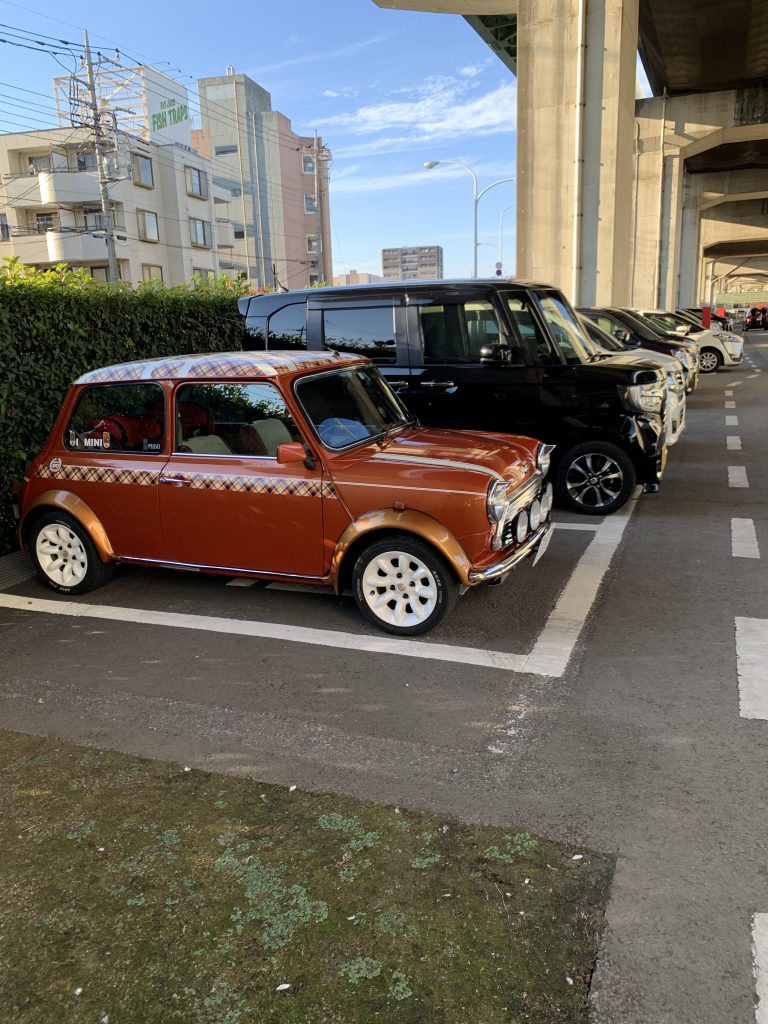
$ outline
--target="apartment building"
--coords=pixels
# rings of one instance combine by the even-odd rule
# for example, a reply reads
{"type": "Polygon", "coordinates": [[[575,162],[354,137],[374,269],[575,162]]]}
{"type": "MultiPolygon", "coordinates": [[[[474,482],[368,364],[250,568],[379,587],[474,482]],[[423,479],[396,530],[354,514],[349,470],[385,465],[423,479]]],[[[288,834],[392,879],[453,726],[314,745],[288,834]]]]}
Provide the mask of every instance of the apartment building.
{"type": "Polygon", "coordinates": [[[341,286],[363,284],[374,283],[384,280],[380,276],[368,273],[361,272],[353,268],[347,273],[333,276],[333,286],[341,286]]]}
{"type": "Polygon", "coordinates": [[[420,246],[416,247],[382,248],[382,276],[387,280],[432,279],[430,280],[443,279],[443,250],[441,246],[420,246]]]}
{"type": "MultiPolygon", "coordinates": [[[[217,205],[226,211],[230,196],[222,192],[218,196],[211,182],[210,163],[189,147],[176,143],[161,145],[135,137],[110,156],[109,193],[115,229],[115,242],[120,278],[133,285],[153,277],[171,285],[190,281],[195,273],[208,276],[219,272],[219,254],[226,254],[234,245],[234,230],[228,219],[217,217],[217,205]]],[[[67,131],[56,129],[0,135],[0,257],[16,255],[26,263],[45,268],[60,262],[87,269],[95,279],[107,280],[107,252],[97,170],[97,159],[90,130],[83,128],[67,131]]]]}
{"type": "Polygon", "coordinates": [[[226,75],[199,79],[201,129],[193,131],[193,145],[212,162],[214,184],[228,191],[232,198],[231,215],[234,224],[235,246],[222,267],[229,271],[243,270],[256,285],[298,288],[332,280],[332,258],[330,241],[327,168],[330,155],[320,139],[295,134],[286,115],[272,109],[270,94],[253,80],[229,67],[226,75]]]}

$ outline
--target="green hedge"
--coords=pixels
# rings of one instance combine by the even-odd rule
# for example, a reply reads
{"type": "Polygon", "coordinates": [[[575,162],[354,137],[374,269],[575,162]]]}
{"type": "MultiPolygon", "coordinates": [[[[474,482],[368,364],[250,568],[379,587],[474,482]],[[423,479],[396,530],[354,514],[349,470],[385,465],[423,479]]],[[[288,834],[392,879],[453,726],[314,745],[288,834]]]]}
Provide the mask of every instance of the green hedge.
{"type": "Polygon", "coordinates": [[[240,350],[244,324],[237,310],[237,298],[246,291],[246,283],[222,277],[212,282],[196,279],[192,285],[167,288],[153,281],[132,290],[124,285],[108,285],[96,282],[84,271],[73,271],[64,265],[48,271],[36,271],[15,259],[0,261],[0,555],[16,549],[17,543],[12,511],[11,484],[21,477],[26,462],[42,447],[70,383],[84,372],[104,365],[136,359],[195,352],[240,350]]]}

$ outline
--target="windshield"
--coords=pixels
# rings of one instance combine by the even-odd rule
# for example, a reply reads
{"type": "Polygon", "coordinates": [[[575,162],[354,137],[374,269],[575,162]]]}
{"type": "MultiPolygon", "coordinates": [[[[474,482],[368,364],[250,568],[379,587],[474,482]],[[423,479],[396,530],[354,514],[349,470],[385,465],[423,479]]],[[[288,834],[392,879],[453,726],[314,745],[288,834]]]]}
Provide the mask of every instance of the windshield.
{"type": "Polygon", "coordinates": [[[661,339],[661,333],[664,333],[662,328],[654,324],[641,315],[636,313],[630,313],[625,310],[620,310],[620,319],[628,326],[630,330],[644,341],[649,342],[657,342],[661,339]]]}
{"type": "Polygon", "coordinates": [[[295,388],[298,399],[310,423],[321,442],[330,449],[339,450],[412,423],[413,419],[374,367],[363,365],[309,376],[298,381],[295,388]]]}
{"type": "Polygon", "coordinates": [[[696,325],[691,319],[676,314],[664,312],[655,312],[646,314],[647,319],[654,323],[658,323],[663,329],[674,331],[681,327],[692,333],[700,333],[704,328],[700,325],[696,325]]]}
{"type": "Polygon", "coordinates": [[[585,336],[585,332],[575,313],[566,301],[556,293],[537,293],[539,307],[548,325],[562,356],[567,364],[576,364],[589,361],[594,352],[585,336]]]}

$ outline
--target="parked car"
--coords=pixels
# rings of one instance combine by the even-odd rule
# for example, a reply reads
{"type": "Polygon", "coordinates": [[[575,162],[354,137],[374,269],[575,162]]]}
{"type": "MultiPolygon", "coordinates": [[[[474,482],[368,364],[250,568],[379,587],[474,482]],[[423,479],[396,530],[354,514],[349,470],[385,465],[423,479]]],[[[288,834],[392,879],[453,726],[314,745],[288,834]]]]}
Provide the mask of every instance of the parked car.
{"type": "Polygon", "coordinates": [[[723,366],[732,366],[740,364],[743,353],[743,339],[737,336],[718,329],[705,329],[692,314],[676,313],[660,310],[639,310],[641,314],[652,323],[658,325],[660,329],[669,330],[695,341],[699,347],[699,365],[702,373],[715,372],[723,366]]]}
{"type": "MultiPolygon", "coordinates": [[[[710,312],[710,321],[711,327],[715,329],[719,326],[724,332],[732,332],[734,328],[734,318],[733,313],[727,312],[723,315],[716,313],[713,309],[710,312]]],[[[692,307],[679,310],[677,312],[693,315],[696,319],[699,325],[703,326],[703,321],[704,307],[692,307]]]]}
{"type": "Polygon", "coordinates": [[[674,357],[650,350],[632,349],[601,329],[595,322],[583,315],[581,322],[597,356],[619,352],[632,352],[639,355],[651,365],[659,367],[666,375],[666,399],[664,411],[665,431],[666,446],[672,446],[677,443],[685,425],[686,407],[686,396],[682,364],[674,357]]]}
{"type": "Polygon", "coordinates": [[[412,412],[427,426],[523,433],[556,446],[552,458],[553,487],[561,505],[586,514],[603,515],[621,508],[639,481],[647,491],[658,490],[666,458],[664,421],[665,373],[631,353],[595,361],[578,318],[560,292],[548,286],[493,279],[462,281],[406,281],[256,295],[239,300],[247,331],[244,347],[259,349],[294,347],[311,351],[336,350],[369,355],[412,412]]]}
{"type": "Polygon", "coordinates": [[[351,585],[358,607],[372,622],[389,633],[411,636],[431,630],[449,612],[462,588],[502,581],[523,558],[540,556],[548,542],[553,491],[547,479],[551,447],[528,437],[420,428],[373,366],[363,358],[332,353],[234,353],[160,359],[108,367],[85,374],[72,385],[43,451],[28,466],[20,496],[20,540],[30,551],[41,580],[62,594],[77,595],[107,582],[117,561],[332,586],[338,594],[351,585]]]}
{"type": "Polygon", "coordinates": [[[675,357],[682,365],[686,392],[691,393],[698,384],[698,347],[680,336],[663,332],[641,316],[617,307],[596,307],[594,308],[580,308],[579,312],[590,319],[627,346],[639,349],[646,349],[675,357]]]}
{"type": "Polygon", "coordinates": [[[744,331],[751,330],[762,330],[768,328],[768,310],[754,306],[745,316],[744,325],[744,331]]]}

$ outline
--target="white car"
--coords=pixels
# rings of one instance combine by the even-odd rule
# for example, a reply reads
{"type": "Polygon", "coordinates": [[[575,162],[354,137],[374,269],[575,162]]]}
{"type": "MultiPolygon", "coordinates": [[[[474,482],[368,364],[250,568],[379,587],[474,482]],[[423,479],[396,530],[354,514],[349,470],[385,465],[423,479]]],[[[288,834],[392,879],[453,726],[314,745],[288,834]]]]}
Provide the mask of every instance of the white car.
{"type": "Polygon", "coordinates": [[[699,368],[702,373],[711,373],[717,371],[722,366],[734,366],[740,364],[743,353],[743,339],[717,327],[705,329],[693,314],[672,312],[661,310],[640,310],[643,315],[664,330],[679,334],[696,342],[699,347],[699,368]]]}

